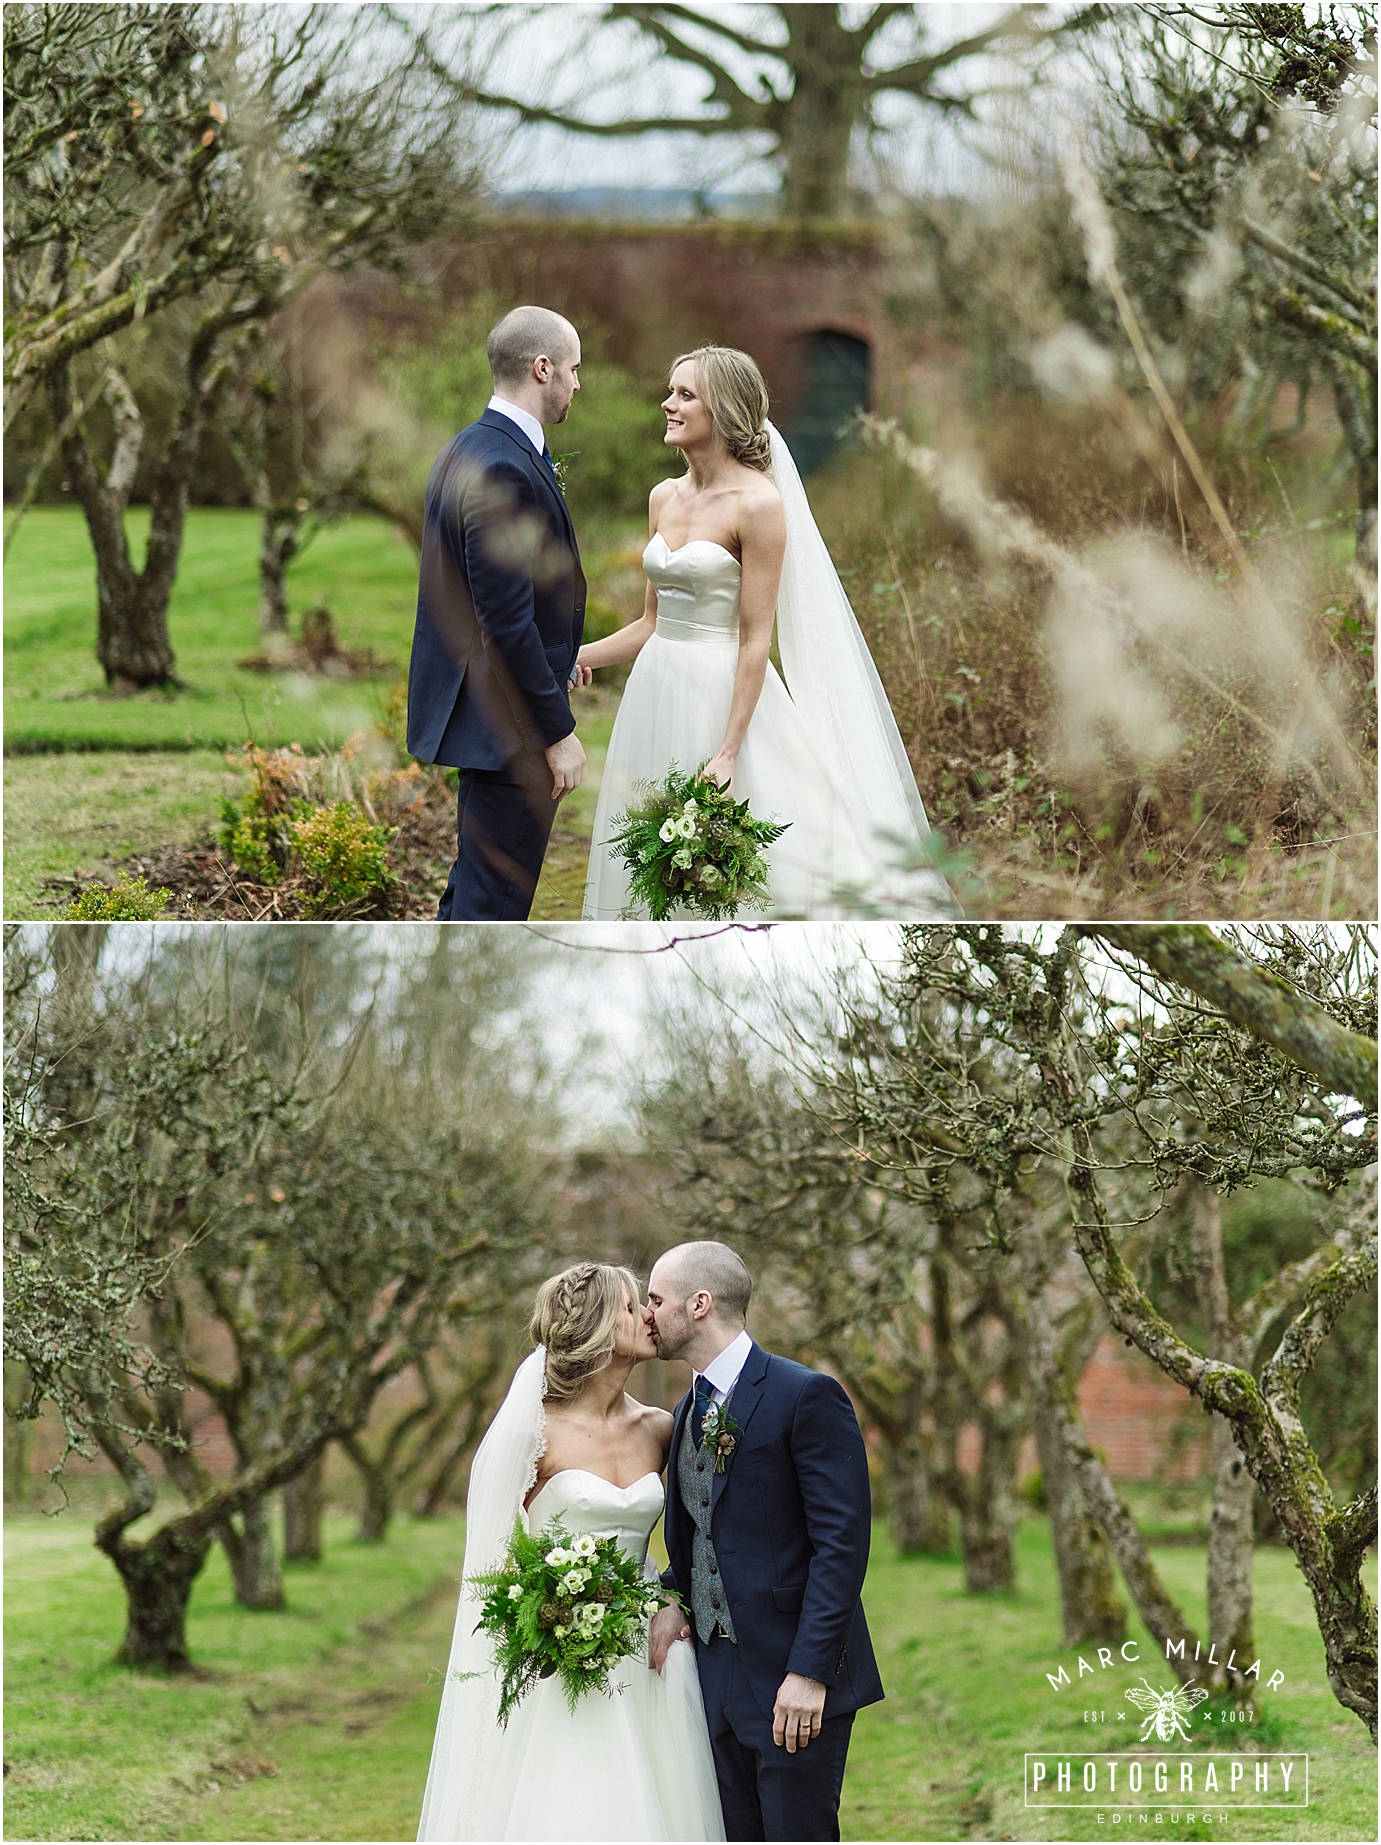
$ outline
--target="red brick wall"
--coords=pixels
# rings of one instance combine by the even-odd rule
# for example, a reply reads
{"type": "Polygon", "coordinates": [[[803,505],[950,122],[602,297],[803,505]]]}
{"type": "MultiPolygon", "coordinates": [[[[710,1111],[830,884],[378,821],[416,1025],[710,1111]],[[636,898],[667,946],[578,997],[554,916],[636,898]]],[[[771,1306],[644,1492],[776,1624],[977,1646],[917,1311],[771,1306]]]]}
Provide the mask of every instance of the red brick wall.
{"type": "Polygon", "coordinates": [[[1103,1455],[1109,1471],[1116,1479],[1193,1479],[1209,1467],[1207,1421],[1192,1399],[1136,1348],[1128,1348],[1122,1338],[1109,1333],[1100,1342],[1081,1380],[1078,1397],[1084,1425],[1092,1446],[1103,1455]]]}
{"type": "MultiPolygon", "coordinates": [[[[499,219],[482,223],[438,263],[435,273],[443,296],[458,303],[485,293],[508,305],[531,300],[565,313],[580,330],[586,349],[647,374],[661,374],[676,353],[708,340],[749,350],[764,370],[776,413],[786,415],[798,383],[791,344],[822,329],[847,333],[867,343],[873,354],[876,409],[892,411],[908,367],[929,344],[922,330],[903,337],[887,310],[888,294],[907,285],[907,257],[876,227],[843,227],[812,235],[787,226],[723,223],[630,225],[499,219]]],[[[415,313],[389,277],[366,276],[322,285],[317,306],[386,325],[415,313]]]]}
{"type": "MultiPolygon", "coordinates": [[[[1113,1478],[1129,1480],[1189,1480],[1208,1470],[1207,1424],[1181,1389],[1162,1374],[1137,1349],[1128,1349],[1120,1338],[1110,1334],[1100,1342],[1080,1384],[1079,1405],[1091,1445],[1102,1454],[1113,1478]]],[[[233,1454],[223,1426],[209,1400],[196,1391],[187,1393],[187,1409],[198,1453],[212,1471],[222,1476],[233,1471],[233,1454]]],[[[672,1406],[688,1382],[685,1366],[650,1366],[635,1373],[631,1386],[642,1399],[672,1406]]],[[[53,1462],[61,1444],[58,1426],[45,1418],[34,1432],[28,1456],[30,1474],[39,1475],[53,1462]]],[[[416,1381],[406,1375],[387,1386],[380,1403],[393,1411],[411,1400],[416,1381]]],[[[960,1441],[960,1464],[968,1471],[977,1470],[977,1432],[966,1428],[960,1441]]],[[[76,1460],[69,1463],[73,1474],[113,1472],[103,1458],[92,1465],[76,1460]]],[[[1024,1475],[1038,1468],[1034,1446],[1028,1436],[1018,1470],[1024,1475]]]]}

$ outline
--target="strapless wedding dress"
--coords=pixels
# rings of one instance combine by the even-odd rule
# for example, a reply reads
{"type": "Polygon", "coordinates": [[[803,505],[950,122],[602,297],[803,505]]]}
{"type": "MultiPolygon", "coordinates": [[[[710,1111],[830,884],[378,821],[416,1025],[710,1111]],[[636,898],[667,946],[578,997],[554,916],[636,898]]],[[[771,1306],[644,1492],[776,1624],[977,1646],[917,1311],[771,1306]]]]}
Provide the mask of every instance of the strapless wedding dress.
{"type": "MultiPolygon", "coordinates": [[[[588,920],[617,920],[630,914],[627,875],[622,860],[608,849],[614,821],[636,797],[638,782],[662,780],[673,763],[691,773],[719,750],[729,714],[737,664],[741,564],[713,540],[693,540],[673,551],[657,532],[644,551],[644,569],[657,590],[657,627],[635,659],[613,727],[597,804],[583,915],[588,920]]],[[[755,818],[789,822],[789,829],[768,851],[771,911],[788,917],[845,914],[838,897],[841,890],[867,891],[874,881],[874,865],[833,786],[829,767],[771,662],[735,766],[735,798],[747,800],[755,818]]]]}
{"type": "MultiPolygon", "coordinates": [[[[559,1679],[544,1680],[519,1704],[506,1729],[468,1742],[485,1756],[484,1785],[477,1790],[475,1838],[498,1840],[723,1840],[724,1828],[694,1655],[688,1643],[673,1644],[662,1676],[650,1669],[645,1658],[629,1658],[615,1676],[613,1696],[586,1694],[571,1714],[559,1679]]],[[[582,1470],[562,1470],[545,1483],[525,1513],[528,1530],[538,1532],[556,1518],[571,1532],[614,1537],[651,1574],[647,1541],[665,1507],[661,1480],[651,1472],[625,1489],[582,1470]]]]}

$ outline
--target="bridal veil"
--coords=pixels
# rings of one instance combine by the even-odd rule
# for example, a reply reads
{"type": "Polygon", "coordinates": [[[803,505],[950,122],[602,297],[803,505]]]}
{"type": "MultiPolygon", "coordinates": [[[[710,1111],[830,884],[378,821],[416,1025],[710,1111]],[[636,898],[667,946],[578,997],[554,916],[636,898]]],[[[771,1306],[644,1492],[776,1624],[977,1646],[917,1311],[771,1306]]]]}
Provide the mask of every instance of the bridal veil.
{"type": "Polygon", "coordinates": [[[931,871],[900,868],[923,863],[931,835],[911,766],[883,685],[813,514],[797,468],[782,434],[769,422],[772,477],[782,498],[786,518],[787,544],[776,613],[778,641],[784,677],[792,701],[804,719],[834,788],[872,862],[868,899],[922,916],[953,916],[953,901],[942,877],[931,871]]]}
{"type": "Polygon", "coordinates": [[[507,1395],[483,1439],[472,1464],[466,1511],[466,1535],[460,1602],[444,1686],[418,1835],[419,1841],[451,1841],[476,1836],[467,1822],[486,1809],[498,1753],[492,1744],[498,1733],[499,1682],[486,1636],[475,1631],[479,1608],[469,1601],[469,1580],[500,1565],[545,1445],[545,1348],[539,1347],[520,1364],[507,1395]]]}

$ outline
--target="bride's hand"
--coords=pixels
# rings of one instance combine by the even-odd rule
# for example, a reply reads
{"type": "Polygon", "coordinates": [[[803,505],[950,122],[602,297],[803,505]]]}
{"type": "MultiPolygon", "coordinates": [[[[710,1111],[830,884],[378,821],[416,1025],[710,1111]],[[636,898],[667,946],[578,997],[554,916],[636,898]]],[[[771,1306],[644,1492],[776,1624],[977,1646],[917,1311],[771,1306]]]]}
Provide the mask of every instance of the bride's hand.
{"type": "Polygon", "coordinates": [[[593,668],[583,662],[578,653],[569,682],[571,688],[591,686],[593,678],[593,668]]]}
{"type": "Polygon", "coordinates": [[[703,772],[704,778],[714,782],[731,794],[734,790],[735,757],[722,749],[718,754],[707,763],[703,772]]]}

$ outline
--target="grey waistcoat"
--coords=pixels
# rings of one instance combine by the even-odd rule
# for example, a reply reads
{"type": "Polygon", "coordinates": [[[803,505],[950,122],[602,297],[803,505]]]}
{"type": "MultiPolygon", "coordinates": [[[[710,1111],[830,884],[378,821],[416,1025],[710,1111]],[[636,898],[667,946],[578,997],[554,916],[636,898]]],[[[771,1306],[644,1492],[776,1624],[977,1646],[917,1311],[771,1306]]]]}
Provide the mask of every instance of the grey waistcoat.
{"type": "Polygon", "coordinates": [[[702,1642],[708,1642],[718,1623],[722,1625],[731,1640],[737,1641],[709,1532],[712,1506],[713,1461],[704,1449],[693,1444],[691,1432],[691,1413],[686,1415],[678,1459],[678,1485],[682,1500],[694,1523],[692,1553],[691,1610],[697,1635],[702,1642]]]}

